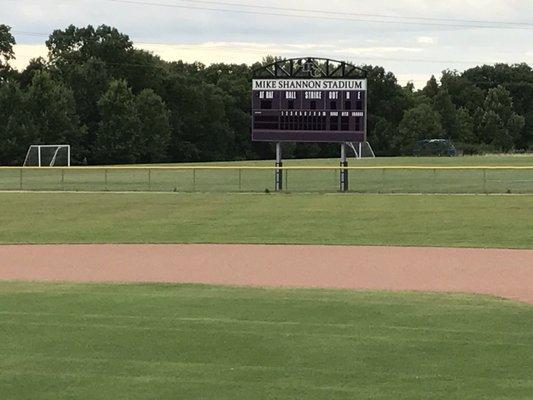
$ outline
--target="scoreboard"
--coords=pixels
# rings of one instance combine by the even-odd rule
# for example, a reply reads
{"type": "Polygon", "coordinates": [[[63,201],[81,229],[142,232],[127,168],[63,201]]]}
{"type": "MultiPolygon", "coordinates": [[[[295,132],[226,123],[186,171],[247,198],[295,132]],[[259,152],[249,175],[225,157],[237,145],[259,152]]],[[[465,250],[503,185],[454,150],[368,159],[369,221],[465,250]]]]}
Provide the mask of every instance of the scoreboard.
{"type": "Polygon", "coordinates": [[[367,114],[367,79],[292,79],[253,79],[252,84],[252,140],[257,141],[294,142],[366,142],[367,114]]]}

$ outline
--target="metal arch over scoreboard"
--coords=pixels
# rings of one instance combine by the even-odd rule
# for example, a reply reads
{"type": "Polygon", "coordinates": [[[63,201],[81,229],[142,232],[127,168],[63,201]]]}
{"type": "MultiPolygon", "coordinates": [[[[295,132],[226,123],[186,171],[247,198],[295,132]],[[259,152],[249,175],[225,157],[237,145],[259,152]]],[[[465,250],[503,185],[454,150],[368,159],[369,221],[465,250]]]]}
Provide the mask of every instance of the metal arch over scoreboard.
{"type": "Polygon", "coordinates": [[[345,62],[319,58],[300,58],[279,61],[265,66],[254,71],[252,85],[252,140],[257,141],[282,142],[365,142],[367,123],[367,83],[365,71],[345,62]]]}

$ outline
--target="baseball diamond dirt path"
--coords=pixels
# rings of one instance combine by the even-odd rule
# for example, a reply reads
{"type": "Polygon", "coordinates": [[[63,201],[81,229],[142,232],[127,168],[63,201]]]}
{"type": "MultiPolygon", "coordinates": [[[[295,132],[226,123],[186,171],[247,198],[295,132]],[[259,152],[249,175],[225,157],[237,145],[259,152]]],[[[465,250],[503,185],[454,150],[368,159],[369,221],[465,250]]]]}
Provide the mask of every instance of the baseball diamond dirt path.
{"type": "Polygon", "coordinates": [[[487,294],[533,303],[533,250],[373,247],[338,246],[216,245],[0,245],[0,280],[11,280],[98,282],[160,282],[235,285],[332,288],[375,290],[461,292],[487,294]]]}

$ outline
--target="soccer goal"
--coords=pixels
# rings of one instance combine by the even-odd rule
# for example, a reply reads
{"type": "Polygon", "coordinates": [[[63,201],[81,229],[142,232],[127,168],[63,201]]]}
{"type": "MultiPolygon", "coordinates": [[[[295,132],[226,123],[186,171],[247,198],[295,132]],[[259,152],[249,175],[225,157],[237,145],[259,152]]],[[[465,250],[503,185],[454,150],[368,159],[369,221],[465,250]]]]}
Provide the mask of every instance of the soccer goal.
{"type": "Polygon", "coordinates": [[[23,166],[36,167],[70,166],[71,160],[71,156],[70,145],[31,145],[28,150],[23,166]]]}
{"type": "Polygon", "coordinates": [[[369,142],[365,141],[366,142],[353,142],[347,143],[348,147],[353,153],[355,158],[359,159],[364,158],[375,158],[375,154],[369,142]]]}

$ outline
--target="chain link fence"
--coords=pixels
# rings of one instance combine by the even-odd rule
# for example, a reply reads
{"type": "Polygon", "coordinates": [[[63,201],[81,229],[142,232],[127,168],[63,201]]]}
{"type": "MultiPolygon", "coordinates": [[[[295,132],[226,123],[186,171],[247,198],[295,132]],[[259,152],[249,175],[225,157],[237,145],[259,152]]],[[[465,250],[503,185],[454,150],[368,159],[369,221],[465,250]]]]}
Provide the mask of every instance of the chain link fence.
{"type": "MultiPolygon", "coordinates": [[[[0,190],[7,191],[137,191],[182,192],[257,192],[274,191],[275,182],[275,167],[161,167],[57,167],[53,168],[13,167],[0,167],[0,190]]],[[[444,194],[461,193],[533,193],[533,167],[348,167],[350,193],[440,193],[444,194]]],[[[340,167],[283,167],[284,192],[339,192],[340,167]]]]}

